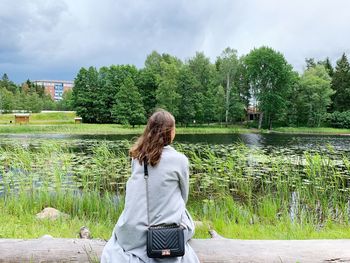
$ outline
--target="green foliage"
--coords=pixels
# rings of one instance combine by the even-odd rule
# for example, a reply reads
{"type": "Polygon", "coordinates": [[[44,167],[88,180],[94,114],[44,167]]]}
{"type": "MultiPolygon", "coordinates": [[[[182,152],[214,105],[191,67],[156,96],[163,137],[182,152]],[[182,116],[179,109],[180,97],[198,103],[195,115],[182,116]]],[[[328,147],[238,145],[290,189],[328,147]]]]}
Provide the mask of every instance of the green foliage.
{"type": "Polygon", "coordinates": [[[158,87],[156,91],[157,107],[159,107],[167,110],[173,114],[176,118],[178,116],[179,110],[180,96],[177,90],[177,81],[179,72],[179,68],[177,64],[173,63],[169,64],[163,61],[160,64],[161,70],[162,70],[160,75],[157,75],[157,79],[158,87]]]}
{"type": "Polygon", "coordinates": [[[224,119],[225,109],[225,92],[222,86],[217,87],[213,85],[211,85],[205,94],[204,99],[204,121],[208,123],[217,121],[221,123],[224,119]]]}
{"type": "Polygon", "coordinates": [[[196,84],[198,85],[196,88],[198,92],[205,93],[205,92],[211,84],[213,80],[214,74],[214,68],[209,59],[203,52],[196,52],[195,56],[192,58],[188,60],[187,64],[189,68],[197,82],[196,84]]]}
{"type": "MultiPolygon", "coordinates": [[[[318,61],[312,58],[306,59],[307,72],[323,67],[328,75],[332,77],[332,88],[337,92],[331,96],[335,103],[328,102],[329,90],[325,89],[324,96],[317,96],[317,88],[310,81],[309,73],[305,73],[300,77],[287,62],[282,54],[268,47],[263,47],[252,50],[248,55],[238,58],[237,51],[231,48],[226,48],[216,60],[214,66],[203,52],[197,52],[195,56],[184,62],[169,54],[160,54],[155,51],[148,55],[143,69],[137,70],[133,65],[121,65],[102,68],[98,70],[91,68],[87,70],[82,68],[75,80],[76,87],[73,95],[74,107],[87,123],[108,123],[118,121],[112,114],[112,109],[117,108],[115,99],[126,78],[131,77],[141,97],[145,115],[149,116],[157,107],[165,108],[172,113],[180,123],[187,125],[191,123],[230,122],[244,121],[246,111],[250,105],[257,108],[260,113],[259,128],[285,125],[290,126],[320,126],[325,107],[330,113],[335,110],[342,111],[349,110],[350,92],[350,67],[345,54],[337,63],[335,71],[329,59],[318,61]],[[323,103],[316,106],[318,100],[323,103]],[[222,114],[224,106],[224,119],[222,114]],[[309,85],[314,87],[309,89],[309,85]]],[[[60,102],[53,105],[49,100],[44,100],[44,108],[71,109],[64,101],[60,102]]],[[[29,83],[21,89],[26,93],[32,93],[33,87],[29,83]]],[[[40,95],[40,88],[35,87],[35,92],[40,95]]],[[[323,93],[322,84],[319,88],[323,93]]],[[[26,104],[24,99],[20,99],[23,103],[26,104]]]]}
{"type": "Polygon", "coordinates": [[[4,113],[11,112],[15,110],[20,110],[32,112],[39,112],[42,110],[46,100],[47,100],[47,95],[45,95],[43,87],[34,84],[28,80],[20,87],[19,87],[9,80],[7,75],[5,73],[0,81],[0,108],[4,113]]]}
{"type": "Polygon", "coordinates": [[[124,81],[116,95],[116,102],[112,110],[112,114],[115,119],[118,123],[125,124],[130,124],[134,127],[137,124],[141,124],[146,121],[145,116],[145,111],[143,107],[142,100],[140,94],[131,77],[127,77],[124,81]]]}
{"type": "Polygon", "coordinates": [[[350,129],[350,111],[342,112],[341,112],[336,111],[332,113],[328,113],[326,116],[326,122],[332,127],[339,128],[343,128],[350,129]]]}
{"type": "Polygon", "coordinates": [[[228,116],[229,120],[232,122],[242,121],[244,119],[245,115],[245,106],[240,96],[236,87],[232,87],[230,91],[229,101],[228,116]]]}
{"type": "Polygon", "coordinates": [[[350,65],[346,55],[344,53],[341,58],[337,61],[334,73],[332,77],[332,89],[336,92],[333,96],[333,109],[336,111],[346,111],[350,110],[350,65]]]}
{"type": "Polygon", "coordinates": [[[286,98],[291,85],[292,71],[292,67],[287,62],[282,54],[268,47],[262,47],[252,50],[244,59],[244,63],[246,66],[248,78],[252,87],[253,95],[257,101],[259,110],[263,112],[269,128],[271,129],[273,121],[276,121],[280,113],[286,109],[286,98]]]}
{"type": "Polygon", "coordinates": [[[29,112],[36,113],[41,112],[41,111],[43,107],[43,102],[42,100],[37,93],[33,93],[26,97],[26,108],[24,109],[31,111],[29,112]]]}
{"type": "Polygon", "coordinates": [[[14,95],[17,92],[19,92],[19,89],[17,85],[11,81],[6,73],[4,73],[0,81],[0,88],[4,88],[8,91],[12,92],[14,95]]]}
{"type": "Polygon", "coordinates": [[[197,95],[196,91],[199,85],[195,78],[193,73],[188,69],[190,68],[186,65],[181,68],[179,73],[177,83],[178,81],[177,87],[178,93],[180,97],[179,107],[181,108],[177,117],[177,121],[180,123],[187,124],[191,123],[195,120],[196,114],[196,101],[199,99],[197,95]]]}
{"type": "Polygon", "coordinates": [[[216,66],[218,74],[218,78],[219,82],[225,89],[226,97],[225,95],[226,101],[225,106],[226,114],[225,118],[227,123],[230,119],[231,120],[236,118],[237,109],[239,108],[238,104],[241,104],[239,95],[238,91],[235,87],[235,81],[237,78],[238,69],[239,65],[237,55],[237,51],[230,48],[226,48],[222,53],[216,60],[216,66]]]}
{"type": "Polygon", "coordinates": [[[144,107],[147,115],[151,115],[156,107],[156,95],[157,83],[156,72],[152,72],[152,68],[145,68],[140,70],[138,76],[137,80],[135,83],[138,88],[139,88],[140,94],[142,98],[144,107]]]}
{"type": "Polygon", "coordinates": [[[97,112],[98,118],[100,123],[110,123],[113,119],[111,110],[115,105],[118,102],[115,100],[116,96],[124,82],[127,78],[131,78],[135,83],[138,73],[136,67],[132,65],[112,65],[110,68],[104,67],[99,70],[99,75],[97,97],[98,95],[97,101],[98,107],[97,112]]]}
{"type": "Polygon", "coordinates": [[[74,108],[76,109],[77,115],[82,117],[84,122],[89,123],[99,123],[99,118],[98,114],[99,108],[98,91],[98,71],[93,67],[88,68],[90,69],[81,68],[74,82],[73,96],[74,104],[74,108]]]}
{"type": "MultiPolygon", "coordinates": [[[[213,228],[226,237],[249,238],[275,238],[279,239],[304,238],[338,237],[334,229],[347,229],[349,222],[348,201],[350,193],[347,185],[350,163],[347,157],[335,160],[325,152],[312,154],[307,152],[299,159],[294,159],[287,156],[274,156],[240,145],[204,145],[178,144],[174,146],[189,157],[191,168],[189,209],[195,219],[203,222],[204,226],[199,227],[200,236],[205,237],[204,231],[213,228]],[[290,211],[292,206],[296,209],[292,220],[290,211]],[[292,195],[297,198],[291,203],[292,195]]],[[[126,181],[130,175],[130,161],[126,151],[130,146],[129,142],[124,141],[112,147],[106,143],[94,145],[88,149],[89,154],[72,152],[61,143],[46,143],[33,150],[19,145],[0,148],[0,172],[2,176],[0,206],[2,213],[0,217],[0,237],[38,237],[44,233],[62,237],[74,237],[80,225],[87,225],[95,237],[108,237],[123,208],[126,181]],[[51,229],[48,222],[43,221],[39,228],[32,216],[48,206],[54,207],[70,215],[70,218],[49,223],[61,229],[51,229]],[[19,222],[24,225],[20,232],[14,225],[19,222]]],[[[342,237],[349,237],[349,231],[342,233],[342,237]]]]}
{"type": "Polygon", "coordinates": [[[0,87],[0,111],[2,111],[2,113],[6,113],[11,112],[14,108],[15,110],[15,98],[12,92],[8,91],[7,89],[3,88],[0,87]]]}
{"type": "Polygon", "coordinates": [[[300,80],[300,89],[297,96],[300,102],[299,106],[300,114],[304,116],[304,121],[301,123],[305,123],[309,126],[314,126],[319,127],[321,123],[323,117],[327,110],[327,108],[331,103],[331,96],[335,93],[331,88],[330,82],[330,78],[324,66],[318,65],[305,71],[300,80]]]}
{"type": "Polygon", "coordinates": [[[63,111],[70,111],[74,110],[73,92],[72,90],[68,90],[63,93],[62,100],[61,100],[57,102],[56,103],[54,107],[58,110],[63,111]]]}

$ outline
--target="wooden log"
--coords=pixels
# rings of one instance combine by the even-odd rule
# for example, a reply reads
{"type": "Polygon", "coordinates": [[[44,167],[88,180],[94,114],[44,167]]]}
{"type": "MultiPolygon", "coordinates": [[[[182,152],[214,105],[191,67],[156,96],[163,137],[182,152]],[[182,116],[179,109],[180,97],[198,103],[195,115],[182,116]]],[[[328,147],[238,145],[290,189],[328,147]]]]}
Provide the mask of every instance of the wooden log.
{"type": "MultiPolygon", "coordinates": [[[[350,262],[350,240],[237,240],[221,238],[215,238],[213,239],[197,239],[191,240],[191,245],[197,253],[202,263],[267,262],[290,263],[301,262],[350,262]]],[[[100,240],[41,238],[28,240],[18,239],[0,239],[0,262],[48,262],[99,262],[99,258],[106,241],[100,240]]]]}

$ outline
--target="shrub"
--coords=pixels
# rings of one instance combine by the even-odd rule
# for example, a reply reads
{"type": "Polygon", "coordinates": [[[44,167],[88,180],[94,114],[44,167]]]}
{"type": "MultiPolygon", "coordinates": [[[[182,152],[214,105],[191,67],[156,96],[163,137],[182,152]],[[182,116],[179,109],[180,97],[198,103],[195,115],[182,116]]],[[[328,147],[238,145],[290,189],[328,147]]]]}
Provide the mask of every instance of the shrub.
{"type": "Polygon", "coordinates": [[[336,111],[334,112],[326,115],[326,121],[331,127],[338,128],[350,128],[350,111],[340,112],[336,111]]]}

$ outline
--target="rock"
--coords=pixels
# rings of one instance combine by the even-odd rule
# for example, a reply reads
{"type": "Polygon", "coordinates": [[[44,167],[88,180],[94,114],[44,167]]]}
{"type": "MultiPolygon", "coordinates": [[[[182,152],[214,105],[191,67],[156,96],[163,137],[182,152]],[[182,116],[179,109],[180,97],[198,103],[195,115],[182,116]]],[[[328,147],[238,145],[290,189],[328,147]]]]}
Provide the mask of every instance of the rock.
{"type": "Polygon", "coordinates": [[[39,219],[46,219],[55,220],[60,217],[66,218],[70,216],[66,214],[65,214],[54,208],[48,207],[46,208],[44,208],[40,213],[36,214],[36,218],[39,219]]]}
{"type": "Polygon", "coordinates": [[[88,228],[84,226],[83,225],[80,229],[79,236],[80,238],[85,239],[90,239],[92,238],[90,232],[88,228]]]}

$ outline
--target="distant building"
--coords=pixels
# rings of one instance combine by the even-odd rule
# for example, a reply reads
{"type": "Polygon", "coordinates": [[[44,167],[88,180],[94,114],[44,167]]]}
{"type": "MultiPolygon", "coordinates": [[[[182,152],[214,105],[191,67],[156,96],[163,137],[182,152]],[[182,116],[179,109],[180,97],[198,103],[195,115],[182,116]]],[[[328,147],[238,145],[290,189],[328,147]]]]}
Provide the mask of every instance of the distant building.
{"type": "Polygon", "coordinates": [[[47,94],[50,94],[51,98],[56,101],[61,100],[64,92],[72,89],[74,85],[74,83],[73,81],[53,80],[34,80],[33,83],[40,86],[44,86],[46,95],[47,94]]]}
{"type": "Polygon", "coordinates": [[[261,113],[256,106],[254,106],[250,105],[250,107],[249,105],[247,109],[246,107],[247,119],[249,121],[258,120],[260,116],[261,113]]]}

